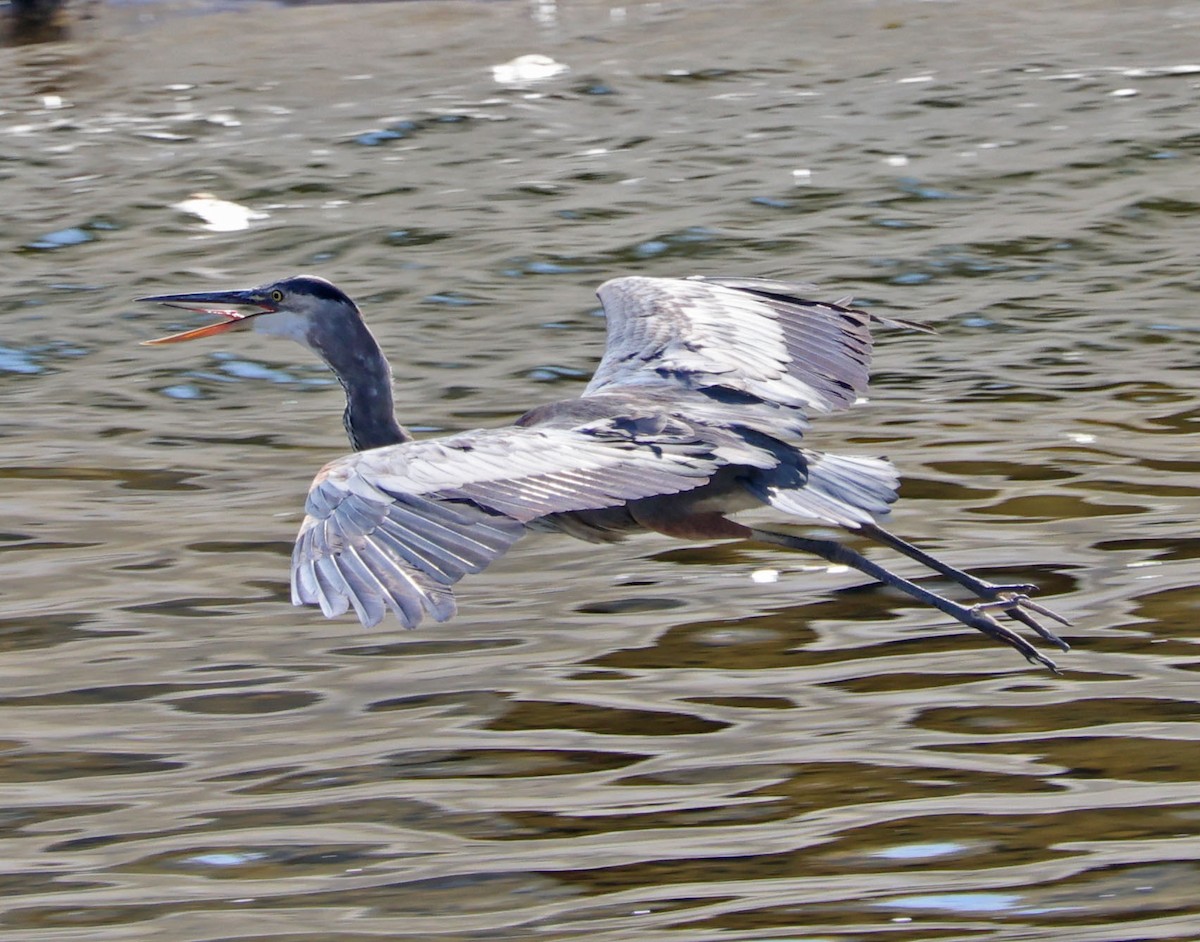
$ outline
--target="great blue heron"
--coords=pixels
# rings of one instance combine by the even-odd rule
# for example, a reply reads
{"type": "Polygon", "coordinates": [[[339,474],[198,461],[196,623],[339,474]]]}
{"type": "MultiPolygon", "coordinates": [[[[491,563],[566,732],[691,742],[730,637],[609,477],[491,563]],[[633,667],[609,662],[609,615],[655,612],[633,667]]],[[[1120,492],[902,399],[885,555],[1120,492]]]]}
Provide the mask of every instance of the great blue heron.
{"type": "Polygon", "coordinates": [[[615,278],[597,290],[608,321],[607,349],[582,397],[541,405],[508,426],[416,441],[393,415],[392,371],[355,302],[321,277],[297,276],[249,289],[139,298],[219,315],[219,322],[146,343],[174,343],[243,328],[300,341],[328,364],[346,391],[345,427],[355,452],[326,464],[312,483],[293,555],[291,582],[293,604],[318,604],[328,618],[353,610],[365,626],[377,625],[390,607],[405,627],[415,627],[426,613],[442,622],[457,612],[451,588],[465,574],[482,570],[529,529],[551,530],[602,543],[647,530],[689,540],[744,539],[771,543],[850,566],[1015,649],[1055,671],[1055,664],[996,616],[1011,617],[1065,651],[1068,646],[1029,613],[1069,622],[1028,598],[1033,585],[996,585],[959,570],[884,530],[876,523],[897,497],[898,474],[884,458],[823,454],[800,445],[810,417],[846,409],[867,389],[872,321],[896,327],[898,323],[845,305],[805,299],[812,286],[754,278],[615,278]],[[981,601],[966,606],[902,577],[833,539],[804,537],[736,522],[726,515],[764,505],[809,522],[840,527],[884,544],[963,586],[981,601]]]}

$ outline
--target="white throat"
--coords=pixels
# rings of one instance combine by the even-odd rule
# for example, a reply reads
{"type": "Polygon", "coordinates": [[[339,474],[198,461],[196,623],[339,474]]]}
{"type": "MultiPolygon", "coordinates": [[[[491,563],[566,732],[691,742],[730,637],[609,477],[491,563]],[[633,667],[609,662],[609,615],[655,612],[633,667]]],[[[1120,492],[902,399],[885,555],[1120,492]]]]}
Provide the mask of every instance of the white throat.
{"type": "Polygon", "coordinates": [[[257,315],[252,318],[251,325],[254,331],[262,334],[290,339],[306,345],[309,319],[292,311],[282,310],[257,315]]]}

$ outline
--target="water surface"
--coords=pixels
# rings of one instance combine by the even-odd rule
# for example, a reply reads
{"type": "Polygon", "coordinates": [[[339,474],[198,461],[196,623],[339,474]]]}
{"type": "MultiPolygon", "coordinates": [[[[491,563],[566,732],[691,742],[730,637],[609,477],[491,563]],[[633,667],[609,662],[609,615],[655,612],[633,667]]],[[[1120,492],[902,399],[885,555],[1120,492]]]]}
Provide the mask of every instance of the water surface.
{"type": "Polygon", "coordinates": [[[1197,705],[1198,434],[1196,28],[1196,3],[732,3],[129,4],[100,7],[66,42],[0,49],[0,168],[4,197],[0,361],[3,509],[0,940],[469,939],[722,940],[1195,939],[1200,921],[1200,709],[1197,705]],[[819,281],[826,294],[936,325],[937,336],[891,332],[880,340],[871,401],[816,428],[817,446],[891,457],[906,474],[892,529],[992,579],[1035,582],[1075,624],[1059,678],[852,574],[756,546],[687,546],[649,536],[612,549],[537,537],[461,587],[459,619],[410,633],[325,619],[287,604],[286,563],[311,474],[345,449],[337,383],[298,346],[242,335],[157,351],[136,344],[200,319],[130,302],[140,294],[250,285],[299,270],[327,275],[357,297],[396,365],[398,411],[422,433],[505,423],[536,402],[580,392],[604,345],[593,287],[611,274],[747,273],[819,281]],[[566,68],[540,82],[498,82],[492,68],[534,53],[566,68]]]}

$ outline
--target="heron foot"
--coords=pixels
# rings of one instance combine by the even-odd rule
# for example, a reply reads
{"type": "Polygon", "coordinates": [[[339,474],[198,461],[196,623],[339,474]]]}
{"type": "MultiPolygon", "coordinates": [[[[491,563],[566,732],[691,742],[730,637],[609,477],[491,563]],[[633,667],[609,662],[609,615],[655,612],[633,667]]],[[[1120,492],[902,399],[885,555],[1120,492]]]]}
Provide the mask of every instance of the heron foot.
{"type": "Polygon", "coordinates": [[[990,586],[996,591],[996,597],[977,603],[971,610],[993,620],[990,611],[999,611],[1024,624],[1044,639],[1065,651],[1069,650],[1070,645],[1032,616],[1030,612],[1052,620],[1066,627],[1071,627],[1071,622],[1063,616],[1030,598],[1026,591],[1015,591],[1027,587],[990,586]]]}
{"type": "MultiPolygon", "coordinates": [[[[1018,634],[995,618],[988,609],[998,607],[989,602],[971,606],[962,606],[959,610],[938,606],[965,625],[981,632],[989,637],[1013,647],[1029,661],[1040,664],[1056,674],[1060,673],[1057,664],[1018,634]]],[[[1041,637],[1065,651],[1070,647],[1059,638],[1018,607],[1020,603],[1014,598],[1000,603],[1009,606],[1004,609],[1006,614],[1030,627],[1041,637]]]]}

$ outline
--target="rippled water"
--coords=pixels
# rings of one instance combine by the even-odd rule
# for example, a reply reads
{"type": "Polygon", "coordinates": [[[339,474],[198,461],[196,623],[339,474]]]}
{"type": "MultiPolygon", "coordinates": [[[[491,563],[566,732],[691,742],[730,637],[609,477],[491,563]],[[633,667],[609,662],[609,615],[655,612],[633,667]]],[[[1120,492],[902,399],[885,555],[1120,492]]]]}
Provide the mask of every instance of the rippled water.
{"type": "Polygon", "coordinates": [[[564,3],[544,1],[313,6],[132,4],[97,8],[66,43],[0,48],[2,505],[0,752],[0,940],[469,939],[723,940],[1200,939],[1200,652],[1197,648],[1198,255],[1197,3],[564,3]],[[535,402],[578,392],[603,348],[592,288],[610,274],[758,273],[814,280],[883,312],[931,321],[941,333],[882,338],[872,401],[815,429],[818,446],[891,456],[907,477],[891,527],[956,562],[1003,580],[1033,580],[1076,625],[1056,678],[925,609],[805,558],[739,545],[688,546],[649,536],[612,549],[537,537],[461,588],[458,620],[412,633],[332,622],[286,603],[287,557],[310,475],[345,449],[337,384],[298,347],[244,335],[153,351],[136,342],[201,320],[131,303],[138,294],[251,284],[303,269],[330,276],[358,298],[397,366],[398,410],[423,432],[504,423],[535,402]],[[537,84],[500,84],[491,68],[532,53],[569,68],[537,84]]]}

